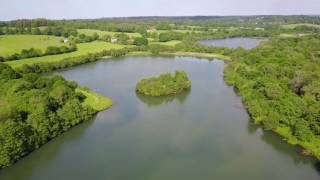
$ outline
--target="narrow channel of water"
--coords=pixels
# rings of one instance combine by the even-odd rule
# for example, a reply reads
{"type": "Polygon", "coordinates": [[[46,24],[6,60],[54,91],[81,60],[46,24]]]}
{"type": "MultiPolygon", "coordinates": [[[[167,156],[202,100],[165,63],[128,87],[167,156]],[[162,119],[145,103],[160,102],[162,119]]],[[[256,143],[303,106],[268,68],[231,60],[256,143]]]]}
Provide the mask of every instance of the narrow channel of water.
{"type": "Polygon", "coordinates": [[[245,49],[251,49],[256,47],[262,42],[267,40],[265,39],[247,38],[238,37],[236,38],[216,39],[210,40],[204,40],[199,42],[205,45],[223,47],[232,48],[236,48],[241,47],[245,49]]]}
{"type": "Polygon", "coordinates": [[[224,62],[218,60],[210,61],[191,58],[155,57],[127,57],[118,59],[101,61],[76,67],[68,70],[54,73],[63,75],[67,79],[76,81],[81,85],[86,86],[113,99],[115,105],[110,109],[99,113],[95,119],[78,126],[57,138],[22,160],[15,165],[0,172],[0,180],[69,180],[73,179],[82,180],[165,180],[210,180],[214,179],[223,180],[233,179],[242,180],[319,180],[320,175],[313,160],[299,156],[296,148],[281,141],[279,137],[272,133],[265,132],[250,123],[248,115],[241,102],[241,98],[235,94],[232,87],[227,86],[223,79],[224,62]],[[172,72],[178,69],[187,71],[192,82],[192,89],[174,97],[152,98],[135,94],[135,84],[139,79],[165,72],[172,72]]]}

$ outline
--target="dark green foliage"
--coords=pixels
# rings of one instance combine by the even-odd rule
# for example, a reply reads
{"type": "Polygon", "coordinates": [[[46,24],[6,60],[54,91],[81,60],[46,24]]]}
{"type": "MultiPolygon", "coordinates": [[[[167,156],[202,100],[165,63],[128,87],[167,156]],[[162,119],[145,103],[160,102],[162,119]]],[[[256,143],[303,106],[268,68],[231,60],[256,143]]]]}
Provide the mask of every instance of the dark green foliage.
{"type": "Polygon", "coordinates": [[[77,50],[77,47],[74,45],[70,45],[72,46],[60,46],[62,47],[51,46],[47,47],[45,53],[41,53],[43,52],[41,50],[32,48],[28,49],[23,49],[20,54],[14,53],[16,54],[11,55],[6,58],[0,58],[0,62],[5,61],[9,61],[23,59],[28,58],[45,56],[50,55],[60,54],[72,52],[77,50]]]}
{"type": "Polygon", "coordinates": [[[270,112],[265,118],[264,120],[263,118],[263,124],[267,130],[273,130],[277,128],[280,124],[280,120],[281,116],[280,117],[279,113],[274,112],[270,112]]]}
{"type": "Polygon", "coordinates": [[[115,34],[115,37],[117,38],[117,42],[120,44],[126,45],[130,42],[128,42],[130,38],[127,34],[123,33],[119,33],[115,34]]]}
{"type": "Polygon", "coordinates": [[[147,46],[148,44],[148,39],[144,37],[137,37],[134,39],[134,43],[133,44],[137,46],[147,46]]]}
{"type": "Polygon", "coordinates": [[[95,111],[87,107],[83,106],[81,102],[84,101],[84,97],[75,92],[77,84],[73,82],[69,82],[58,76],[50,78],[42,77],[37,74],[26,74],[22,76],[3,63],[0,63],[0,168],[8,166],[14,163],[22,157],[26,155],[65,131],[78,124],[89,119],[94,115],[95,111]]]}
{"type": "Polygon", "coordinates": [[[24,58],[36,57],[41,56],[42,53],[41,50],[36,49],[32,48],[28,49],[23,49],[20,54],[20,57],[21,59],[24,58]]]}
{"type": "Polygon", "coordinates": [[[175,32],[173,31],[169,31],[171,32],[160,33],[159,37],[159,41],[161,42],[165,42],[173,40],[182,40],[182,38],[186,35],[183,33],[175,32]]]}
{"type": "Polygon", "coordinates": [[[72,52],[77,50],[76,46],[69,46],[71,47],[64,46],[58,47],[52,46],[48,46],[50,47],[47,47],[45,54],[46,55],[52,55],[65,53],[72,52]]]}
{"type": "Polygon", "coordinates": [[[93,33],[92,37],[93,41],[98,40],[100,38],[98,34],[96,32],[94,33],[93,33]]]}
{"type": "Polygon", "coordinates": [[[9,61],[21,59],[26,58],[36,57],[43,56],[42,51],[38,49],[31,48],[29,49],[25,49],[21,50],[21,53],[19,54],[16,53],[12,55],[7,57],[6,59],[5,57],[5,61],[9,61]]]}
{"type": "Polygon", "coordinates": [[[320,78],[320,57],[313,55],[320,51],[320,36],[308,36],[308,37],[280,39],[275,37],[257,48],[247,51],[234,50],[232,54],[234,61],[226,67],[225,72],[227,82],[235,86],[240,93],[248,108],[249,113],[254,121],[259,124],[263,124],[266,129],[274,130],[287,138],[291,141],[296,141],[301,145],[310,150],[318,157],[320,157],[320,148],[319,144],[320,140],[320,86],[319,82],[320,78]]]}
{"type": "Polygon", "coordinates": [[[166,73],[162,74],[158,77],[154,77],[146,79],[143,79],[138,82],[136,87],[136,91],[143,94],[151,96],[155,96],[172,95],[177,94],[181,92],[186,89],[189,89],[191,86],[191,82],[188,78],[186,72],[182,71],[176,71],[174,75],[169,74],[171,73],[166,73]]]}
{"type": "Polygon", "coordinates": [[[73,57],[67,58],[61,61],[55,62],[47,62],[32,64],[28,65],[26,64],[17,70],[22,73],[36,73],[49,72],[54,70],[61,69],[90,62],[94,62],[105,56],[119,57],[122,56],[126,55],[130,50],[125,48],[123,49],[113,49],[106,51],[105,49],[104,51],[92,54],[88,54],[83,56],[73,57]]]}
{"type": "Polygon", "coordinates": [[[3,63],[0,63],[0,82],[3,82],[14,79],[17,79],[21,77],[21,75],[16,72],[10,67],[7,65],[3,63]]]}
{"type": "Polygon", "coordinates": [[[313,135],[312,131],[310,130],[308,122],[305,121],[301,119],[302,120],[297,121],[295,125],[293,131],[294,129],[294,134],[298,139],[302,141],[306,141],[308,142],[312,141],[313,135]]]}
{"type": "Polygon", "coordinates": [[[77,42],[75,43],[82,43],[91,42],[97,40],[99,38],[98,34],[95,33],[93,36],[89,36],[84,34],[79,34],[75,41],[77,42]]]}

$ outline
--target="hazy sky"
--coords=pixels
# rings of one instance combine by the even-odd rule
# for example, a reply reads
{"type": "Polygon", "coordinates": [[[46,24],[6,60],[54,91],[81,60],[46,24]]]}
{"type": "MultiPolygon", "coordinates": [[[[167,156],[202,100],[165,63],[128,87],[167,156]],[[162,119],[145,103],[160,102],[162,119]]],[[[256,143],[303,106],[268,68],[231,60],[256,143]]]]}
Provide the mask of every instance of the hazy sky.
{"type": "Polygon", "coordinates": [[[203,15],[235,15],[278,14],[282,15],[291,14],[320,14],[320,0],[0,0],[0,20],[8,20],[20,18],[32,18],[43,17],[53,19],[87,18],[113,17],[136,16],[180,16],[203,15]]]}

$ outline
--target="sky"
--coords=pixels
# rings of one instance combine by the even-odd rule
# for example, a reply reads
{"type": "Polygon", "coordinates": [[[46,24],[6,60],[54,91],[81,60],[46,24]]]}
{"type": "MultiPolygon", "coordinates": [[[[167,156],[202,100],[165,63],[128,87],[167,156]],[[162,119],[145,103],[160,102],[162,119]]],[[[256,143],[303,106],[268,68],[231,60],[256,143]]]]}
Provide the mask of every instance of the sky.
{"type": "Polygon", "coordinates": [[[9,20],[25,18],[36,18],[61,19],[76,19],[80,18],[84,19],[89,18],[116,17],[141,16],[182,16],[205,15],[269,15],[273,14],[282,15],[320,15],[320,0],[0,0],[0,20],[9,20]]]}

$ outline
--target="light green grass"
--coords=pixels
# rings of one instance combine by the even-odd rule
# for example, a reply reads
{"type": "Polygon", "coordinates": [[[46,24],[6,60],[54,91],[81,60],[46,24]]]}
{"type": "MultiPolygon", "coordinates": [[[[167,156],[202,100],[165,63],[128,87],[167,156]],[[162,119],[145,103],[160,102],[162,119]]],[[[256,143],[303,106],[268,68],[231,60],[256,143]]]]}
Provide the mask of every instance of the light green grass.
{"type": "Polygon", "coordinates": [[[287,33],[283,33],[278,36],[282,38],[287,38],[300,37],[309,35],[311,34],[303,33],[297,34],[287,33]]]}
{"type": "MultiPolygon", "coordinates": [[[[99,30],[87,29],[78,29],[78,33],[83,34],[90,36],[91,36],[95,33],[96,33],[100,36],[107,35],[114,36],[114,35],[119,33],[121,32],[117,32],[103,31],[99,30]]],[[[127,34],[130,38],[141,37],[141,34],[137,33],[124,33],[127,34]]]]}
{"type": "Polygon", "coordinates": [[[314,24],[308,24],[304,23],[306,24],[300,23],[302,24],[294,24],[282,25],[281,27],[285,28],[286,29],[293,29],[299,26],[306,26],[320,28],[320,25],[314,24]]]}
{"type": "Polygon", "coordinates": [[[150,44],[167,45],[165,46],[174,46],[182,42],[178,40],[171,40],[173,41],[163,42],[150,42],[150,44]]]}
{"type": "Polygon", "coordinates": [[[27,64],[29,65],[32,64],[44,62],[58,62],[64,60],[65,58],[76,57],[88,54],[88,53],[92,53],[101,52],[102,50],[119,49],[124,47],[123,45],[113,44],[104,42],[94,41],[96,42],[86,43],[82,43],[77,45],[78,49],[77,51],[70,53],[48,56],[32,58],[18,60],[5,62],[7,64],[15,68],[21,67],[22,65],[27,64]]]}
{"type": "Polygon", "coordinates": [[[88,106],[92,108],[97,111],[101,111],[110,108],[112,105],[112,100],[109,98],[97,93],[87,89],[78,87],[76,90],[76,92],[79,92],[86,96],[86,98],[84,102],[82,103],[86,106],[88,106]]]}
{"type": "Polygon", "coordinates": [[[45,51],[48,46],[61,46],[65,44],[61,42],[61,37],[50,36],[42,35],[4,35],[0,36],[0,56],[6,57],[11,55],[15,53],[20,53],[22,49],[28,49],[32,48],[39,49],[43,52],[45,51]]]}

